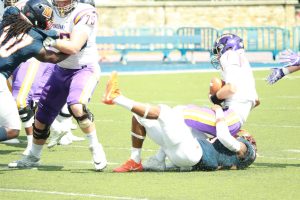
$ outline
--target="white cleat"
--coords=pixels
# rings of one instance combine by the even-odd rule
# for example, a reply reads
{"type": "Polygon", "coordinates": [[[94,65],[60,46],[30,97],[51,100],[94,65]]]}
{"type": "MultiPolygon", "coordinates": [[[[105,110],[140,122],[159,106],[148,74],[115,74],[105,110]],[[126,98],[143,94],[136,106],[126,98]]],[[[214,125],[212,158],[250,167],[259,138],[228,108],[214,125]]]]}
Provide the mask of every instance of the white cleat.
{"type": "Polygon", "coordinates": [[[97,171],[101,171],[106,168],[107,164],[106,156],[104,151],[102,145],[99,143],[96,147],[92,146],[89,147],[90,151],[92,152],[93,160],[96,172],[97,171]]]}
{"type": "Polygon", "coordinates": [[[73,142],[74,141],[83,141],[86,139],[83,137],[79,137],[72,134],[71,138],[73,142]]]}
{"type": "Polygon", "coordinates": [[[76,130],[78,128],[77,124],[76,124],[72,122],[70,126],[71,130],[76,130]]]}
{"type": "Polygon", "coordinates": [[[144,170],[147,171],[164,171],[166,170],[166,166],[165,161],[160,161],[156,158],[155,154],[154,156],[149,157],[146,161],[142,163],[143,167],[144,170]]]}
{"type": "Polygon", "coordinates": [[[49,148],[51,148],[57,145],[63,136],[67,134],[67,132],[65,131],[52,131],[49,139],[49,142],[47,146],[49,148]]]}
{"type": "Polygon", "coordinates": [[[68,134],[65,135],[60,139],[59,144],[62,145],[70,145],[72,143],[72,139],[70,138],[68,134]]]}
{"type": "Polygon", "coordinates": [[[16,138],[14,138],[12,139],[6,140],[1,142],[1,143],[6,144],[19,144],[20,142],[20,140],[16,138]]]}
{"type": "Polygon", "coordinates": [[[25,156],[21,159],[20,160],[9,163],[8,166],[10,168],[29,168],[38,167],[40,165],[39,161],[40,159],[32,155],[27,155],[25,156]]]}

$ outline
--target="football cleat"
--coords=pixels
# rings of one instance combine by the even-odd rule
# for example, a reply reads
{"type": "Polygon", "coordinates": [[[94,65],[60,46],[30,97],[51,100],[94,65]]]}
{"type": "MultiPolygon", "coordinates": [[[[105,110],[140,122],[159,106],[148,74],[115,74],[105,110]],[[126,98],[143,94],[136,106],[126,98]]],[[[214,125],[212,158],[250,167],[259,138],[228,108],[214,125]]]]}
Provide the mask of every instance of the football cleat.
{"type": "Polygon", "coordinates": [[[117,72],[115,71],[113,71],[106,85],[106,89],[104,94],[103,97],[102,102],[106,104],[110,105],[114,104],[113,100],[118,96],[120,95],[120,91],[118,87],[117,72]]]}
{"type": "Polygon", "coordinates": [[[164,159],[163,161],[159,161],[156,157],[155,155],[150,157],[142,164],[144,169],[144,170],[149,171],[165,171],[166,169],[166,165],[164,159]]]}
{"type": "Polygon", "coordinates": [[[47,146],[49,149],[52,148],[58,144],[62,137],[66,135],[67,133],[67,131],[60,131],[52,130],[52,132],[50,136],[48,145],[47,146]]]}
{"type": "Polygon", "coordinates": [[[105,153],[101,144],[99,143],[98,145],[94,147],[95,146],[90,146],[89,148],[92,153],[93,159],[94,164],[96,172],[97,171],[101,171],[105,169],[107,165],[107,162],[105,153]]]}
{"type": "Polygon", "coordinates": [[[29,155],[24,156],[23,158],[17,161],[12,162],[8,164],[8,167],[11,168],[29,168],[36,167],[40,165],[39,161],[40,159],[34,156],[29,154],[29,155]]]}
{"type": "Polygon", "coordinates": [[[114,169],[113,172],[121,173],[126,172],[139,172],[143,171],[143,167],[141,163],[142,162],[136,163],[134,160],[130,159],[127,161],[122,165],[121,166],[114,169]]]}

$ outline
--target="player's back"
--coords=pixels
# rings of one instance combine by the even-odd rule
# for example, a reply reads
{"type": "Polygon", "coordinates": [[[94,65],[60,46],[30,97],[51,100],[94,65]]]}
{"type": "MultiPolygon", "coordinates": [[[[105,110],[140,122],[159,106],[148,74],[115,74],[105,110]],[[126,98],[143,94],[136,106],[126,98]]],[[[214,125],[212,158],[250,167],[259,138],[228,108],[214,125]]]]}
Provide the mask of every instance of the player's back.
{"type": "Polygon", "coordinates": [[[53,26],[54,30],[56,30],[61,33],[60,36],[61,39],[69,39],[71,34],[73,30],[77,29],[78,30],[85,30],[89,33],[88,38],[86,45],[82,48],[80,52],[72,55],[63,61],[57,64],[61,67],[66,68],[72,68],[76,69],[82,66],[90,64],[98,65],[98,53],[96,43],[97,26],[98,22],[98,17],[96,11],[94,7],[88,4],[78,3],[74,10],[68,15],[64,17],[60,17],[55,11],[54,14],[54,19],[53,26]]]}
{"type": "Polygon", "coordinates": [[[206,140],[198,140],[201,146],[203,153],[203,155],[200,162],[195,166],[194,165],[194,170],[206,170],[208,171],[220,169],[243,169],[247,167],[253,163],[256,157],[255,152],[255,151],[250,143],[246,140],[242,138],[238,138],[239,141],[244,143],[247,147],[247,151],[245,157],[246,158],[240,159],[238,158],[236,152],[231,151],[224,146],[219,140],[216,140],[212,143],[206,140]]]}

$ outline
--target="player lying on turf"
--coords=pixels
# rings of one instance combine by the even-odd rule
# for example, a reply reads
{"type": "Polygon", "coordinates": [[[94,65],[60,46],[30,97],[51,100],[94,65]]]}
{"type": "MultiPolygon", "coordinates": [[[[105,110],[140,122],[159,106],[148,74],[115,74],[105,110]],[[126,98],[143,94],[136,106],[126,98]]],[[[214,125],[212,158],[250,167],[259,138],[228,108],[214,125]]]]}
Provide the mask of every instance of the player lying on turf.
{"type": "MultiPolygon", "coordinates": [[[[216,140],[210,142],[203,138],[196,138],[192,129],[185,124],[184,115],[185,106],[179,106],[172,108],[166,105],[152,106],[136,102],[122,95],[118,87],[117,78],[117,73],[113,72],[108,82],[103,100],[104,103],[110,105],[115,104],[125,108],[133,113],[131,132],[133,137],[143,140],[147,134],[150,139],[160,146],[160,152],[157,157],[152,157],[148,162],[148,169],[160,170],[163,171],[166,169],[165,160],[166,156],[176,167],[193,170],[207,170],[230,169],[244,169],[253,163],[256,157],[256,144],[252,136],[248,135],[240,136],[236,138],[231,135],[225,120],[225,116],[222,108],[218,105],[214,105],[211,109],[215,112],[216,122],[216,140]]],[[[137,163],[131,159],[121,167],[114,170],[116,172],[141,171],[144,169],[141,162],[137,163]]]]}
{"type": "Polygon", "coordinates": [[[282,68],[273,68],[271,73],[267,78],[267,82],[270,84],[274,84],[286,75],[297,71],[300,70],[300,57],[297,53],[292,51],[292,50],[289,49],[284,51],[279,54],[279,61],[282,65],[282,68]]]}

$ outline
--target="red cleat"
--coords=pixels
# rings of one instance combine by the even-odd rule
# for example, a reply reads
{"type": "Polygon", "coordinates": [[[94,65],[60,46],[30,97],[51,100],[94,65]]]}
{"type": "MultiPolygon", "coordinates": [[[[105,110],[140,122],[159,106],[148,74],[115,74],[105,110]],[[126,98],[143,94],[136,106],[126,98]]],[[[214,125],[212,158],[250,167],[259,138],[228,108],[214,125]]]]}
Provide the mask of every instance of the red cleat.
{"type": "Polygon", "coordinates": [[[141,163],[142,162],[136,163],[134,160],[130,159],[128,161],[119,167],[116,168],[112,171],[115,172],[119,173],[126,172],[139,172],[143,171],[143,167],[141,163]]]}

